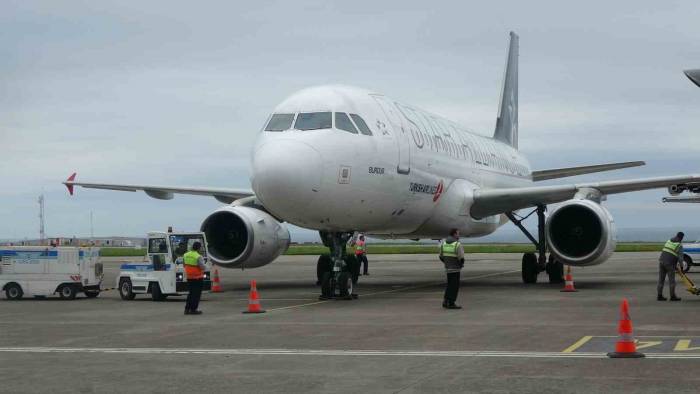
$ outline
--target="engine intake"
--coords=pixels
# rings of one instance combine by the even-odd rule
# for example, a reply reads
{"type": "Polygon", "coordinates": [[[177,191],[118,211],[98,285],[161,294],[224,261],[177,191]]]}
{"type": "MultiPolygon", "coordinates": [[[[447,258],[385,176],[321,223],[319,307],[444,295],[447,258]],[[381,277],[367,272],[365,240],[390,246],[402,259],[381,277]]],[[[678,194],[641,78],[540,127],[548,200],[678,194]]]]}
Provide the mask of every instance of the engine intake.
{"type": "Polygon", "coordinates": [[[599,264],[607,260],[614,251],[616,244],[616,229],[611,215],[606,209],[594,201],[582,199],[576,199],[565,202],[549,215],[546,225],[546,231],[548,246],[552,254],[563,263],[576,266],[587,266],[599,264]]]}
{"type": "Polygon", "coordinates": [[[267,213],[258,209],[242,206],[226,206],[217,210],[206,218],[201,225],[201,231],[205,233],[208,246],[209,255],[217,264],[231,268],[252,268],[267,265],[287,250],[290,242],[290,236],[286,227],[267,213]]]}

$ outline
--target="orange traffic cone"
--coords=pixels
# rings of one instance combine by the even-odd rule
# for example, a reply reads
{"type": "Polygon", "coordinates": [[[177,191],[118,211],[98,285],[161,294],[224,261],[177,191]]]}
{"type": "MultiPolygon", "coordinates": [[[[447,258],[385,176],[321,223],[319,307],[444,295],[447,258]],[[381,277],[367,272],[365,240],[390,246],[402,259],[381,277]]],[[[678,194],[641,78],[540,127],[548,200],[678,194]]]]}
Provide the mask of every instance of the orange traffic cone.
{"type": "Polygon", "coordinates": [[[259,297],[255,280],[251,280],[251,286],[249,298],[248,309],[247,311],[243,311],[242,313],[265,313],[266,311],[261,308],[260,304],[259,297]]]}
{"type": "Polygon", "coordinates": [[[577,292],[577,291],[574,287],[573,276],[572,278],[571,271],[571,267],[567,265],[567,273],[565,277],[565,287],[561,290],[559,291],[564,292],[577,292]]]}
{"type": "Polygon", "coordinates": [[[219,273],[218,268],[215,268],[215,269],[212,282],[211,292],[214,293],[218,293],[223,292],[223,290],[220,283],[219,273]]]}
{"type": "Polygon", "coordinates": [[[608,357],[613,358],[640,358],[645,356],[644,354],[637,352],[635,341],[633,334],[632,323],[629,314],[629,307],[627,299],[623,299],[621,306],[621,315],[618,327],[618,331],[620,337],[616,343],[615,352],[608,353],[608,357]]]}

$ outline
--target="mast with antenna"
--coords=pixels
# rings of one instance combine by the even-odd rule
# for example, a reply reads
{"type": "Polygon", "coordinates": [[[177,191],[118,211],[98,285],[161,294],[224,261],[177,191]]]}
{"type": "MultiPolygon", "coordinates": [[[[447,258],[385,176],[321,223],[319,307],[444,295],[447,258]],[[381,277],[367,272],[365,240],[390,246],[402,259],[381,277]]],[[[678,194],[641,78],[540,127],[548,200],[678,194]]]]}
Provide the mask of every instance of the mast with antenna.
{"type": "Polygon", "coordinates": [[[38,197],[39,209],[39,213],[40,225],[39,229],[40,237],[40,244],[43,245],[46,243],[45,224],[45,212],[44,197],[43,193],[38,197]]]}

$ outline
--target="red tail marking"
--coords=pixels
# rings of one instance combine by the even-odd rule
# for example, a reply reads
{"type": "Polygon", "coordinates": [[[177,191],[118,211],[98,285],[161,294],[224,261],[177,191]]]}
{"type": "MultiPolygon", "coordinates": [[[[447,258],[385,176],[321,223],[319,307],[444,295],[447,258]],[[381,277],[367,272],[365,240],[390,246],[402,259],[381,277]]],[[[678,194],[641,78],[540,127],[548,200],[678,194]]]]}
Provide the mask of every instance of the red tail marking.
{"type": "Polygon", "coordinates": [[[66,185],[66,186],[71,196],[74,194],[74,185],[71,183],[75,180],[77,173],[74,172],[71,176],[70,175],[64,184],[66,185]]]}

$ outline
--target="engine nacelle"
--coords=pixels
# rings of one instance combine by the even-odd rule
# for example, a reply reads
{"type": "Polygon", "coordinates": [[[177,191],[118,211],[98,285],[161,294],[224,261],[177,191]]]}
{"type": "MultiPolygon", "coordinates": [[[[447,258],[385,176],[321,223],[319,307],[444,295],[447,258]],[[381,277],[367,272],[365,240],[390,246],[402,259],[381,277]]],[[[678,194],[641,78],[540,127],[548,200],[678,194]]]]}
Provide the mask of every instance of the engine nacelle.
{"type": "Polygon", "coordinates": [[[681,194],[687,188],[683,185],[672,185],[668,187],[668,193],[674,196],[681,194]]]}
{"type": "Polygon", "coordinates": [[[587,266],[600,264],[608,259],[614,251],[616,246],[616,230],[613,218],[606,209],[594,201],[583,199],[573,199],[565,202],[550,214],[546,223],[546,236],[549,250],[562,263],[575,266],[587,266]]]}
{"type": "Polygon", "coordinates": [[[290,235],[288,229],[269,214],[261,210],[243,206],[226,206],[217,210],[206,218],[201,225],[201,231],[205,233],[208,245],[209,257],[219,265],[229,268],[251,268],[263,266],[270,263],[287,250],[290,242],[290,235]]]}

